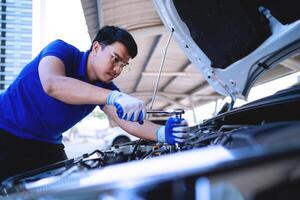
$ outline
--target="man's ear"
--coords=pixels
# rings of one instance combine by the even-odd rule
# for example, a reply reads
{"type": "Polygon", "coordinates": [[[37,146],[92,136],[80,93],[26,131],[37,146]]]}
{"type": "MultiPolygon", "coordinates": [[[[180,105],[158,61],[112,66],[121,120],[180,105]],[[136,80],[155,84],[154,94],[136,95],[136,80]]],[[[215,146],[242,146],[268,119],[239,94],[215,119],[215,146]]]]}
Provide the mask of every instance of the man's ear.
{"type": "Polygon", "coordinates": [[[92,49],[96,54],[100,49],[100,52],[103,48],[103,44],[99,43],[98,41],[94,41],[92,49]]]}

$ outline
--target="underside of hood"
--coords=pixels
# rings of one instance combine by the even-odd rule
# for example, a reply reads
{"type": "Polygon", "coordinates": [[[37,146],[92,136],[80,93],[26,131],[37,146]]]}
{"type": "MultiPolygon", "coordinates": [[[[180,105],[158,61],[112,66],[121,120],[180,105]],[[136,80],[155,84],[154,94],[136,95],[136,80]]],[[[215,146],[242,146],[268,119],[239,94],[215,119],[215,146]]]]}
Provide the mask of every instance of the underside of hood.
{"type": "Polygon", "coordinates": [[[300,28],[300,13],[296,1],[289,1],[277,0],[279,1],[255,0],[248,1],[234,0],[223,1],[215,0],[209,0],[205,1],[193,0],[186,1],[182,0],[154,0],[156,8],[163,22],[168,30],[173,31],[178,44],[192,62],[201,72],[209,83],[216,91],[222,95],[245,99],[248,94],[250,89],[258,78],[268,70],[283,60],[299,52],[300,28]]]}

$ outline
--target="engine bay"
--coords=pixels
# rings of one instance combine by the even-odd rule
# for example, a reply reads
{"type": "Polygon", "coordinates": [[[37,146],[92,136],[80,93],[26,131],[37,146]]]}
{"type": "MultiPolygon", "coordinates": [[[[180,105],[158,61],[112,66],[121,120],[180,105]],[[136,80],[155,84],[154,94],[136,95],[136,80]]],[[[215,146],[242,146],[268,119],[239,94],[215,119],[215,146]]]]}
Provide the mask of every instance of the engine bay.
{"type": "Polygon", "coordinates": [[[101,150],[96,149],[95,151],[83,155],[76,158],[70,159],[28,172],[11,177],[2,182],[1,189],[1,195],[7,195],[15,193],[30,191],[46,191],[50,189],[61,187],[65,183],[80,179],[87,172],[96,169],[100,169],[117,164],[136,161],[140,162],[162,156],[179,153],[196,149],[219,145],[229,149],[237,149],[243,147],[249,147],[255,149],[259,149],[263,146],[271,146],[276,144],[289,143],[295,141],[299,136],[298,131],[300,128],[298,111],[299,111],[300,100],[299,95],[300,86],[295,86],[286,90],[260,100],[230,111],[218,114],[217,116],[198,125],[190,128],[190,137],[181,145],[171,145],[150,141],[142,140],[142,139],[113,146],[109,148],[101,150]],[[290,114],[283,114],[287,112],[290,114]]]}

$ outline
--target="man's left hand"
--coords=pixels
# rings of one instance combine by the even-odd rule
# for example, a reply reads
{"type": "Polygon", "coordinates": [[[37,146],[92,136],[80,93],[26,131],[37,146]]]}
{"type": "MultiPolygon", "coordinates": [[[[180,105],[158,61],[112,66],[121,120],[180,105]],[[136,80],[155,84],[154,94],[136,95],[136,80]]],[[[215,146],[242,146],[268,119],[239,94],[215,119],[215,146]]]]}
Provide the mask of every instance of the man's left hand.
{"type": "Polygon", "coordinates": [[[156,135],[157,141],[161,142],[165,142],[169,144],[174,145],[175,143],[182,144],[189,136],[189,128],[186,120],[185,119],[181,119],[177,117],[170,117],[167,121],[165,125],[166,126],[162,126],[157,130],[156,135]]]}

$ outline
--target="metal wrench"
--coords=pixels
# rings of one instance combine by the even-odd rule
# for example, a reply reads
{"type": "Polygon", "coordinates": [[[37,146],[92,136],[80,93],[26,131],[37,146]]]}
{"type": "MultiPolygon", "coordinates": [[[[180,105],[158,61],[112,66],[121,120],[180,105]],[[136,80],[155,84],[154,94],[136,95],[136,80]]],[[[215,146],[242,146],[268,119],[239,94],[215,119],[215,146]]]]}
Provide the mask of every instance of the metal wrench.
{"type": "Polygon", "coordinates": [[[184,114],[184,110],[182,109],[176,109],[178,110],[170,111],[154,110],[149,110],[145,112],[150,115],[153,114],[155,114],[165,116],[171,116],[175,115],[175,116],[179,117],[180,120],[182,118],[182,114],[184,114]]]}

